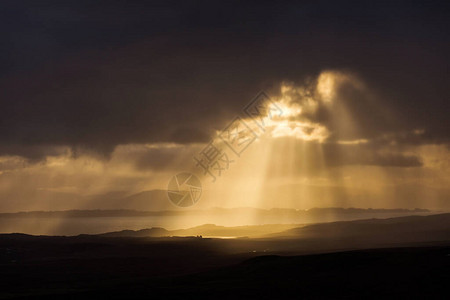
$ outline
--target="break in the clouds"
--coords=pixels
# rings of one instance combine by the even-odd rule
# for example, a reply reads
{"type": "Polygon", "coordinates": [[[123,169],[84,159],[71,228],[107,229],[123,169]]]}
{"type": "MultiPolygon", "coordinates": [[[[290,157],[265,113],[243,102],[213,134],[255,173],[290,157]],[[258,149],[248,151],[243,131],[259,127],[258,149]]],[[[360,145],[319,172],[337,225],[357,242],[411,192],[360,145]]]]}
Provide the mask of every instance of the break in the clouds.
{"type": "MultiPolygon", "coordinates": [[[[424,4],[401,1],[393,3],[352,3],[352,12],[344,5],[331,1],[278,3],[266,1],[226,2],[104,1],[49,1],[45,2],[16,1],[1,3],[0,30],[4,45],[0,53],[0,191],[3,199],[22,197],[24,202],[38,191],[69,192],[78,195],[163,188],[172,172],[194,168],[193,156],[236,116],[243,116],[242,108],[261,90],[265,90],[286,112],[282,119],[272,121],[267,135],[249,149],[249,156],[259,157],[272,152],[269,162],[260,162],[268,180],[322,176],[332,185],[345,183],[334,181],[345,168],[362,167],[368,175],[372,167],[387,173],[401,169],[405,180],[416,181],[419,186],[429,187],[429,176],[435,177],[437,196],[448,195],[445,187],[448,183],[448,102],[450,98],[448,4],[437,2],[424,4]]],[[[248,163],[243,158],[233,172],[238,181],[248,163]]],[[[15,205],[5,200],[9,210],[15,205]]]]}

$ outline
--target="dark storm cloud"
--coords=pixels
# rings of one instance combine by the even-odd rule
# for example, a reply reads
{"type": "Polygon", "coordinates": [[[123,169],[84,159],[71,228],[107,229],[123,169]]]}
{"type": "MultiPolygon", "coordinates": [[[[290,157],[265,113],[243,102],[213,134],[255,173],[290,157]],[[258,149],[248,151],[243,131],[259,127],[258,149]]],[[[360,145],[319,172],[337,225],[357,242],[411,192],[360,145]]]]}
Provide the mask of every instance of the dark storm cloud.
{"type": "Polygon", "coordinates": [[[0,145],[0,154],[13,156],[17,155],[18,156],[25,157],[27,162],[33,163],[38,162],[44,157],[49,156],[66,155],[70,154],[69,153],[68,149],[64,147],[57,147],[46,145],[28,145],[28,146],[13,144],[7,144],[3,145],[0,145]]]}
{"type": "Polygon", "coordinates": [[[188,145],[160,144],[151,146],[134,145],[121,146],[115,149],[114,157],[117,161],[131,164],[134,169],[140,171],[185,170],[193,167],[194,163],[193,157],[202,149],[203,145],[190,144],[188,145]]]}
{"type": "Polygon", "coordinates": [[[421,157],[414,154],[407,153],[400,148],[386,148],[380,145],[368,144],[345,144],[308,142],[292,139],[294,138],[280,138],[278,142],[273,145],[273,153],[283,153],[283,149],[291,146],[295,154],[291,159],[286,159],[281,155],[274,155],[271,159],[268,174],[272,174],[272,176],[280,176],[284,172],[289,172],[294,169],[297,174],[306,175],[317,175],[330,168],[355,165],[366,166],[392,167],[399,168],[415,168],[423,166],[423,162],[421,157]]]}
{"type": "Polygon", "coordinates": [[[421,167],[423,164],[421,158],[415,155],[392,151],[388,151],[381,149],[377,149],[370,145],[327,145],[324,149],[324,160],[328,166],[353,165],[367,165],[387,167],[421,167]]]}
{"type": "Polygon", "coordinates": [[[1,72],[0,153],[37,157],[40,152],[27,153],[13,150],[31,146],[60,145],[93,149],[108,155],[117,144],[167,142],[187,143],[208,141],[214,130],[224,127],[261,88],[275,93],[278,82],[285,80],[299,82],[326,69],[349,70],[356,73],[375,90],[380,105],[389,107],[396,119],[387,122],[384,114],[378,113],[354,91],[342,91],[354,115],[361,119],[360,136],[373,137],[386,133],[424,129],[426,133],[417,142],[448,142],[448,105],[450,86],[448,74],[449,32],[449,3],[434,2],[419,4],[406,2],[364,4],[360,3],[324,1],[299,3],[291,2],[232,2],[67,1],[12,1],[2,3],[0,26],[4,44],[0,57],[1,72]]]}

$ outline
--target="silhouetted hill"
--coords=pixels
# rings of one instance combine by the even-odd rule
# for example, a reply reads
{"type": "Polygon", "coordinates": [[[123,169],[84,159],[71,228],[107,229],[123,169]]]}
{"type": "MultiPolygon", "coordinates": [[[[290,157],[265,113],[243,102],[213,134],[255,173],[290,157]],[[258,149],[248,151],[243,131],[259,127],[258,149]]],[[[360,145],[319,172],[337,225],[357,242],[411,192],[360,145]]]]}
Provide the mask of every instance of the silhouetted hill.
{"type": "Polygon", "coordinates": [[[278,251],[302,249],[308,245],[313,245],[309,249],[316,248],[321,241],[330,247],[343,247],[347,249],[353,248],[357,249],[369,245],[373,247],[398,243],[412,243],[442,241],[450,241],[450,213],[426,216],[414,216],[385,219],[373,219],[315,224],[299,227],[295,224],[283,225],[269,225],[226,227],[207,224],[188,229],[168,230],[157,228],[135,231],[129,230],[104,234],[101,236],[143,237],[186,236],[239,237],[251,237],[255,240],[277,240],[280,245],[271,245],[266,248],[278,251]],[[283,239],[289,241],[285,244],[281,243],[283,239]]]}
{"type": "Polygon", "coordinates": [[[410,244],[408,248],[396,248],[342,252],[348,241],[326,243],[326,239],[318,239],[313,246],[309,240],[255,239],[141,238],[97,236],[55,237],[9,234],[0,236],[0,298],[41,299],[181,299],[293,299],[298,297],[316,299],[330,298],[355,299],[382,299],[393,298],[448,299],[450,242],[443,242],[424,245],[420,243],[410,244]],[[337,248],[340,252],[316,255],[288,256],[278,256],[288,251],[294,255],[292,244],[296,247],[296,253],[330,252],[337,248]]]}
{"type": "MultiPolygon", "coordinates": [[[[149,296],[153,294],[166,298],[182,296],[187,297],[221,299],[399,299],[406,298],[429,299],[447,299],[450,293],[446,285],[450,279],[449,247],[435,247],[433,248],[406,248],[367,250],[292,257],[273,256],[262,256],[249,259],[239,264],[205,272],[157,282],[143,288],[136,285],[122,289],[118,288],[108,294],[119,297],[127,295],[127,291],[134,291],[141,295],[149,296]]],[[[100,295],[102,291],[87,294],[83,295],[100,295]]]]}
{"type": "Polygon", "coordinates": [[[101,234],[96,235],[98,236],[117,237],[160,237],[179,236],[181,237],[188,236],[221,237],[262,237],[271,233],[275,233],[298,227],[298,224],[271,224],[247,226],[228,227],[211,224],[206,224],[187,229],[169,230],[161,228],[144,229],[135,231],[131,230],[126,230],[101,234]]]}
{"type": "Polygon", "coordinates": [[[405,234],[427,234],[432,231],[435,234],[441,234],[450,238],[450,213],[441,214],[426,216],[412,216],[382,219],[374,219],[350,221],[337,222],[308,225],[298,228],[292,229],[273,235],[279,237],[302,237],[300,238],[320,237],[324,238],[331,237],[335,238],[340,237],[371,237],[380,236],[385,237],[394,236],[405,234]]]}
{"type": "Polygon", "coordinates": [[[136,231],[130,230],[126,230],[101,234],[97,235],[99,236],[108,237],[158,237],[171,236],[170,231],[167,230],[163,228],[152,228],[148,229],[144,229],[136,231]]]}
{"type": "MultiPolygon", "coordinates": [[[[325,208],[302,211],[291,209],[279,209],[265,210],[249,208],[226,209],[216,208],[208,210],[184,211],[162,211],[158,212],[126,210],[80,210],[45,212],[25,212],[0,214],[0,230],[6,233],[18,232],[39,235],[63,235],[96,234],[126,230],[120,235],[139,236],[144,236],[146,231],[134,233],[137,231],[150,228],[170,228],[171,232],[154,232],[149,236],[162,236],[173,235],[184,236],[197,235],[221,237],[259,237],[266,234],[276,233],[315,222],[321,223],[345,220],[353,220],[373,218],[383,219],[414,214],[423,214],[428,215],[432,212],[421,210],[388,210],[325,208]],[[181,230],[177,228],[190,228],[181,230]]],[[[311,235],[314,229],[308,228],[311,232],[301,232],[303,236],[311,235]]],[[[324,231],[333,232],[328,226],[324,231]]],[[[339,225],[335,231],[346,225],[339,225]]],[[[293,235],[295,231],[285,235],[293,235]]],[[[320,229],[322,225],[314,227],[320,229]]]]}
{"type": "Polygon", "coordinates": [[[37,299],[59,298],[78,299],[189,298],[240,299],[323,298],[406,298],[417,297],[425,299],[448,298],[447,283],[450,279],[448,270],[450,266],[450,214],[402,217],[387,219],[373,219],[317,224],[284,230],[282,225],[273,225],[272,229],[283,232],[259,238],[220,239],[188,237],[166,237],[175,233],[192,235],[215,233],[219,235],[245,232],[254,233],[267,231],[270,225],[256,226],[224,227],[208,224],[188,229],[169,231],[162,228],[154,228],[135,231],[126,230],[98,235],[60,236],[35,236],[20,234],[0,234],[0,298],[10,298],[19,297],[37,299]],[[319,255],[298,256],[298,254],[323,253],[319,255]],[[359,249],[365,250],[344,252],[359,249]]]}

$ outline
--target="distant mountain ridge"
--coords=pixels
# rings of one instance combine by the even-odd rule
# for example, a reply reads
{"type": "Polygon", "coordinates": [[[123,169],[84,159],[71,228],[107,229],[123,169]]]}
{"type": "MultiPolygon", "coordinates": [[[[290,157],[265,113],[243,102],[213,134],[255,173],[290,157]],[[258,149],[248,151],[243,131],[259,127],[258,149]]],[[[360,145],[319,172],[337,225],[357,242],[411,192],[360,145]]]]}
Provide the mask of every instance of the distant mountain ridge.
{"type": "Polygon", "coordinates": [[[26,212],[0,213],[0,218],[9,217],[131,217],[162,216],[192,214],[201,214],[205,213],[226,214],[228,213],[233,214],[237,212],[256,213],[269,215],[278,214],[303,215],[334,214],[355,214],[368,213],[372,214],[411,213],[430,213],[430,210],[417,208],[412,210],[408,209],[385,209],[341,208],[337,207],[321,208],[313,208],[306,210],[302,210],[283,208],[262,209],[256,208],[244,207],[242,208],[215,208],[200,210],[188,210],[184,211],[180,210],[143,211],[126,209],[114,209],[74,210],[50,211],[32,211],[26,212]]]}
{"type": "MultiPolygon", "coordinates": [[[[19,191],[13,194],[0,194],[0,199],[4,200],[0,203],[0,212],[9,213],[14,213],[9,206],[1,206],[2,203],[14,202],[14,207],[16,211],[29,211],[31,202],[33,205],[31,210],[38,211],[58,211],[81,210],[125,210],[156,211],[176,211],[178,208],[171,203],[167,197],[167,190],[158,189],[137,191],[119,190],[102,193],[86,195],[67,191],[59,191],[41,188],[32,192],[26,191],[19,191]]],[[[207,199],[203,199],[198,208],[206,209],[205,203],[207,199]]],[[[409,203],[404,204],[399,204],[399,207],[409,207],[409,203]]],[[[316,204],[321,207],[327,207],[323,204],[316,204]]],[[[278,210],[287,210],[285,209],[275,209],[278,210]]],[[[443,207],[448,207],[444,204],[443,207]]]]}
{"type": "Polygon", "coordinates": [[[12,195],[0,195],[0,199],[12,201],[14,198],[15,206],[20,210],[25,210],[29,207],[29,203],[39,203],[39,210],[44,211],[62,211],[79,209],[86,210],[96,210],[100,208],[107,210],[131,210],[144,207],[147,209],[154,211],[166,210],[174,207],[168,200],[166,190],[149,190],[136,193],[132,193],[125,191],[113,191],[105,193],[90,195],[81,195],[76,193],[55,191],[43,189],[38,189],[33,192],[31,197],[26,191],[16,193],[12,195]]]}

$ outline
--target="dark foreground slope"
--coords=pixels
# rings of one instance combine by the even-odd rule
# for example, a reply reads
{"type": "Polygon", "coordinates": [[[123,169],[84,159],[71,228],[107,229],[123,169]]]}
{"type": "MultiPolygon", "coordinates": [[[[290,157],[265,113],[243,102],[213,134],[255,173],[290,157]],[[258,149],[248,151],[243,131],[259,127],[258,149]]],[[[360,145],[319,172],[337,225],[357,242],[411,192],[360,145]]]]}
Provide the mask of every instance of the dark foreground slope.
{"type": "MultiPolygon", "coordinates": [[[[287,257],[279,256],[260,256],[224,267],[216,267],[186,275],[181,275],[176,273],[155,276],[155,269],[164,267],[164,263],[150,264],[142,260],[125,260],[106,259],[102,262],[81,261],[79,266],[69,263],[47,263],[44,268],[30,266],[21,270],[22,274],[9,274],[20,277],[3,277],[2,297],[20,296],[21,299],[206,299],[385,299],[446,299],[450,296],[448,284],[450,280],[450,245],[440,247],[394,248],[287,257]],[[16,280],[26,281],[18,287],[16,280]]],[[[169,270],[174,268],[167,261],[169,270]]]]}
{"type": "Polygon", "coordinates": [[[273,256],[265,256],[253,258],[236,265],[197,274],[152,280],[144,279],[111,288],[106,288],[71,295],[75,298],[150,298],[154,297],[166,298],[235,299],[315,299],[319,298],[338,299],[400,299],[404,298],[435,299],[448,299],[450,295],[448,284],[450,280],[450,247],[402,248],[384,249],[289,257],[273,256]]]}
{"type": "Polygon", "coordinates": [[[450,214],[433,216],[319,224],[286,231],[275,236],[258,239],[212,239],[167,237],[163,238],[90,236],[62,237],[31,236],[18,234],[0,235],[0,298],[55,298],[93,299],[118,298],[124,299],[143,298],[217,298],[222,299],[275,298],[409,298],[413,297],[430,298],[448,298],[448,288],[450,264],[450,214]]]}

